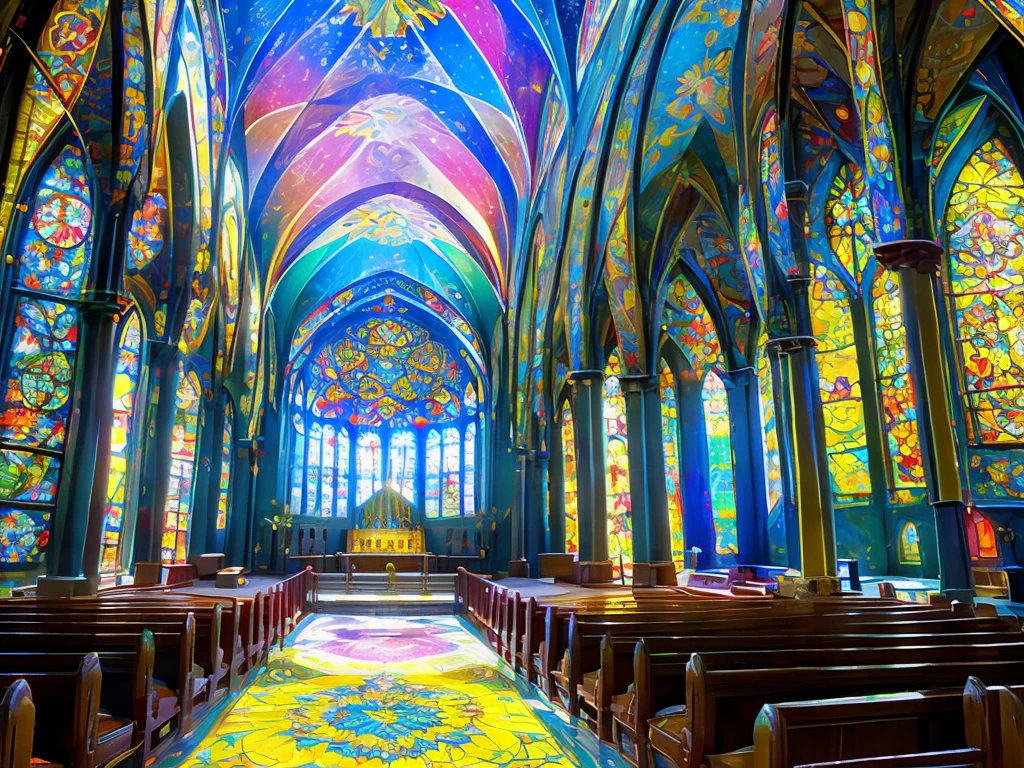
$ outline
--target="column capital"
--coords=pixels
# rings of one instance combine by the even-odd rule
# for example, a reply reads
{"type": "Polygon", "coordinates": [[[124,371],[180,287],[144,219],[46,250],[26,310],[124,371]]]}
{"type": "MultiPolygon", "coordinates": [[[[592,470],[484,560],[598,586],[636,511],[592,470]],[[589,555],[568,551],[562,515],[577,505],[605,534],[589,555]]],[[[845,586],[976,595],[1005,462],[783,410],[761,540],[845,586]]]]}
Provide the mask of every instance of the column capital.
{"type": "Polygon", "coordinates": [[[656,389],[658,386],[658,376],[647,374],[631,374],[629,375],[622,375],[618,377],[622,391],[625,393],[642,393],[656,389]]]}
{"type": "Polygon", "coordinates": [[[912,269],[922,274],[938,274],[944,249],[938,243],[928,240],[898,240],[889,242],[874,244],[874,251],[879,263],[888,270],[912,269]]]}
{"type": "Polygon", "coordinates": [[[790,336],[784,337],[770,338],[766,345],[769,351],[774,348],[778,350],[779,354],[790,354],[803,350],[812,349],[817,347],[817,342],[815,338],[810,336],[790,336]]]}
{"type": "Polygon", "coordinates": [[[582,383],[588,387],[592,381],[599,381],[603,382],[604,378],[604,371],[589,369],[591,370],[579,370],[569,372],[567,379],[573,384],[582,383]]]}

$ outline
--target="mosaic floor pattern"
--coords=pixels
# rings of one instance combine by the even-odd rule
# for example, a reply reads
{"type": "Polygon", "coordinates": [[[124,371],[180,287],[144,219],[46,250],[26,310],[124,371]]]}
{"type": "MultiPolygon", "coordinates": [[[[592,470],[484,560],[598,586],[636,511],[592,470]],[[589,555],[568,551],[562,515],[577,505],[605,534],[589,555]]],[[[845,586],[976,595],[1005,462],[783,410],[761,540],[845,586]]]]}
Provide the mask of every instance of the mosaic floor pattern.
{"type": "Polygon", "coordinates": [[[493,766],[591,768],[597,762],[564,738],[555,738],[559,725],[544,703],[522,697],[515,685],[502,672],[498,658],[454,618],[393,619],[374,617],[324,616],[306,625],[293,643],[271,661],[268,669],[237,700],[209,735],[165,757],[161,766],[215,766],[219,768],[304,768],[315,766],[350,768],[424,768],[493,766]]]}

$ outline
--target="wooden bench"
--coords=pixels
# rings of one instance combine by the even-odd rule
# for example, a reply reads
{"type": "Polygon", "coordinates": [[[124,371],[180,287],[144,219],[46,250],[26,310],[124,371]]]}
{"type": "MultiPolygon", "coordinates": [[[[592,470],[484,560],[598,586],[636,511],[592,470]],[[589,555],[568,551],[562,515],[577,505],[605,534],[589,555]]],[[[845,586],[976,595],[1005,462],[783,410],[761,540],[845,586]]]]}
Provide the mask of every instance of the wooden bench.
{"type": "Polygon", "coordinates": [[[970,677],[964,690],[964,711],[968,746],[980,749],[989,759],[989,768],[1011,768],[1024,765],[1024,686],[986,686],[978,677],[970,677]]]}
{"type": "Polygon", "coordinates": [[[846,761],[798,765],[793,768],[986,768],[985,755],[979,750],[968,748],[968,749],[912,755],[877,758],[855,759],[846,761]]]}
{"type": "Polygon", "coordinates": [[[0,768],[29,768],[32,761],[32,750],[34,734],[35,710],[28,683],[23,679],[18,679],[5,688],[0,688],[0,768]]]}

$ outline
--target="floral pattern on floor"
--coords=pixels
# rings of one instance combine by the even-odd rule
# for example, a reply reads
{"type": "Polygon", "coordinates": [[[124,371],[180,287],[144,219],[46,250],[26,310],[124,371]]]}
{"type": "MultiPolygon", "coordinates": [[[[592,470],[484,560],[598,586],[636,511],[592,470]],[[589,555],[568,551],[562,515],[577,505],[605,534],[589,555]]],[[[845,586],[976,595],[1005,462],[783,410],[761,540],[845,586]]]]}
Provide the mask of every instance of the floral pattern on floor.
{"type": "Polygon", "coordinates": [[[499,671],[499,660],[455,619],[399,619],[348,617],[320,617],[304,627],[295,642],[274,658],[269,667],[235,703],[214,730],[193,747],[168,755],[162,765],[262,768],[306,768],[314,766],[339,766],[343,768],[430,768],[474,766],[521,766],[525,768],[578,768],[582,765],[548,730],[532,703],[522,698],[513,683],[499,671]]]}

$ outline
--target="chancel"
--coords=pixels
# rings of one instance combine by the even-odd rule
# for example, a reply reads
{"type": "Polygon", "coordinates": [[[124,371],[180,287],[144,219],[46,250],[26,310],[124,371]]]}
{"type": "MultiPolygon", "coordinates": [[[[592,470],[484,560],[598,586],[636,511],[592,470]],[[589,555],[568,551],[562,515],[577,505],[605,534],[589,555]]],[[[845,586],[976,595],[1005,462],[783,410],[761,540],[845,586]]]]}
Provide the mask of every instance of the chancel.
{"type": "Polygon", "coordinates": [[[1024,768],[1024,0],[0,0],[0,767],[505,768],[1024,768]]]}

